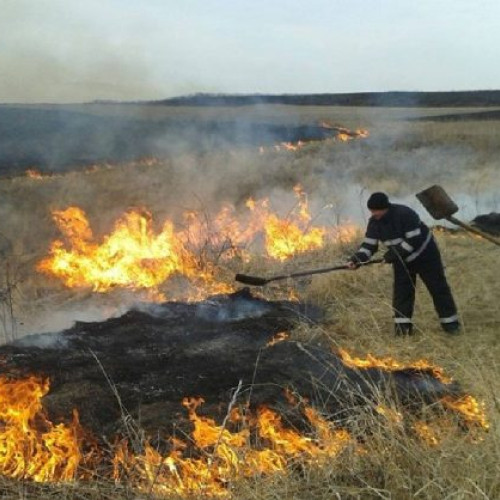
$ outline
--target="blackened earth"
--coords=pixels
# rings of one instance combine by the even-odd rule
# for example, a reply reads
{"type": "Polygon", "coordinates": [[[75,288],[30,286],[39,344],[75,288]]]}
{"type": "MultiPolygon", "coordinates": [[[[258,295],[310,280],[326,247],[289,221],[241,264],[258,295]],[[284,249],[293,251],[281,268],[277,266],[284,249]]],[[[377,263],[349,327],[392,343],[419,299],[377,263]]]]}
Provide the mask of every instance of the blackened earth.
{"type": "Polygon", "coordinates": [[[356,407],[366,407],[383,393],[390,394],[409,407],[435,401],[446,394],[459,393],[456,384],[443,384],[428,371],[408,370],[388,372],[378,369],[352,369],[344,365],[338,355],[321,347],[286,340],[269,345],[278,333],[292,330],[298,323],[319,321],[322,313],[316,307],[285,301],[266,301],[252,296],[246,288],[234,294],[217,296],[200,303],[170,303],[141,305],[118,318],[92,323],[77,323],[71,328],[60,333],[32,335],[0,348],[3,375],[18,378],[33,374],[50,378],[51,390],[43,400],[44,408],[53,421],[69,420],[75,407],[78,411],[82,425],[96,435],[109,438],[124,432],[124,418],[128,413],[147,434],[171,433],[173,427],[190,427],[182,400],[187,396],[205,398],[202,412],[222,420],[236,387],[241,384],[237,401],[255,408],[264,403],[284,415],[293,413],[284,392],[288,389],[318,405],[340,423],[348,421],[356,407]]]}

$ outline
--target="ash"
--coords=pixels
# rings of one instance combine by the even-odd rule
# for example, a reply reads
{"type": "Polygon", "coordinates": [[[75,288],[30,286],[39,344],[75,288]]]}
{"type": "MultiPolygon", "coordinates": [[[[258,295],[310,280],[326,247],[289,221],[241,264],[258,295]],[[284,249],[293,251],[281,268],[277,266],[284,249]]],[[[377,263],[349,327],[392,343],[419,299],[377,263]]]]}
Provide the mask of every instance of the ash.
{"type": "Polygon", "coordinates": [[[198,304],[195,313],[196,317],[206,321],[226,322],[237,321],[247,319],[257,319],[271,312],[273,306],[267,301],[255,298],[251,294],[248,288],[241,289],[241,291],[231,295],[223,295],[215,296],[198,304]]]}
{"type": "Polygon", "coordinates": [[[204,397],[204,409],[215,418],[223,418],[235,387],[241,386],[240,402],[253,409],[265,404],[283,415],[292,410],[284,392],[286,388],[318,405],[340,422],[350,422],[356,407],[366,408],[384,394],[393,394],[394,399],[409,406],[435,402],[444,395],[460,393],[458,385],[442,383],[431,373],[414,369],[389,372],[377,368],[359,369],[347,367],[337,354],[321,348],[288,340],[270,342],[280,333],[292,330],[298,323],[317,321],[322,312],[309,305],[285,301],[267,301],[252,296],[248,289],[244,289],[234,294],[215,296],[199,304],[185,303],[143,304],[119,317],[99,322],[77,322],[73,327],[59,333],[32,335],[12,344],[0,346],[0,375],[22,378],[33,374],[50,379],[51,389],[42,402],[51,420],[71,419],[73,408],[78,411],[83,426],[108,440],[123,432],[123,408],[138,421],[146,433],[171,432],[174,427],[188,429],[190,425],[182,401],[185,396],[204,397]]]}

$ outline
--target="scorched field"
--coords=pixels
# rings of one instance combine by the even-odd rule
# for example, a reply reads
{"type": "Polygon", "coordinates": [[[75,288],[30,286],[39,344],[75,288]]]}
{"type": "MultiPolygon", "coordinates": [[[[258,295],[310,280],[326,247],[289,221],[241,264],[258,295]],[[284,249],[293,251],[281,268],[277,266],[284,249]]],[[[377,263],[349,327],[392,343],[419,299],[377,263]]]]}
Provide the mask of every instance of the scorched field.
{"type": "MultiPolygon", "coordinates": [[[[233,498],[237,499],[426,498],[498,498],[500,494],[499,334],[500,250],[492,243],[431,218],[414,194],[434,184],[442,185],[457,203],[462,221],[500,211],[500,121],[478,109],[453,109],[260,106],[208,109],[96,104],[65,107],[64,111],[114,121],[137,117],[151,139],[140,144],[138,157],[115,157],[75,161],[75,149],[53,140],[49,154],[24,160],[0,179],[0,336],[0,485],[2,498],[233,498]],[[441,331],[429,296],[420,284],[417,290],[414,337],[393,336],[391,266],[380,264],[248,287],[234,280],[237,273],[265,278],[344,263],[360,243],[367,218],[366,199],[372,191],[386,191],[392,200],[411,205],[434,230],[463,324],[462,334],[453,337],[441,331]],[[152,134],[156,123],[172,119],[167,132],[152,134]],[[182,128],[173,142],[169,134],[177,124],[182,128]]],[[[131,135],[120,151],[134,152],[131,135]]]]}

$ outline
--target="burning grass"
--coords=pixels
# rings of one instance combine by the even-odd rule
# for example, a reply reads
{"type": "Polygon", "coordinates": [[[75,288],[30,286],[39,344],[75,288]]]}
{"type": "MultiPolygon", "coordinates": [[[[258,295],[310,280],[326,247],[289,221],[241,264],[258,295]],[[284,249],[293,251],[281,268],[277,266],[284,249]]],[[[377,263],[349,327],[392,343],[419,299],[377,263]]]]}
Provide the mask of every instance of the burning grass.
{"type": "Polygon", "coordinates": [[[271,209],[269,199],[257,200],[249,199],[246,203],[248,213],[238,216],[234,207],[225,205],[210,223],[204,220],[201,213],[193,211],[186,212],[183,216],[185,222],[183,230],[175,229],[172,220],[166,220],[158,234],[154,230],[152,216],[145,211],[132,210],[123,215],[115,224],[113,231],[99,244],[95,240],[86,215],[78,206],[52,212],[54,220],[64,236],[64,241],[58,239],[52,242],[48,256],[38,263],[36,270],[61,279],[68,288],[91,287],[96,292],[105,292],[114,287],[137,289],[151,289],[156,295],[158,286],[176,274],[184,276],[206,294],[231,292],[233,288],[215,277],[218,263],[237,258],[251,261],[252,246],[259,237],[263,238],[265,255],[282,262],[298,255],[322,248],[328,241],[348,242],[354,239],[360,229],[352,223],[334,227],[313,226],[306,195],[300,186],[295,186],[296,204],[285,217],[281,217],[271,209]]]}
{"type": "MultiPolygon", "coordinates": [[[[139,454],[123,447],[105,454],[116,453],[115,472],[118,483],[113,487],[101,467],[87,461],[87,475],[93,478],[93,488],[81,481],[80,486],[51,485],[41,486],[25,484],[26,499],[47,494],[56,498],[72,498],[75,493],[84,498],[149,498],[198,498],[202,496],[224,496],[265,499],[283,495],[283,490],[296,497],[331,498],[332,494],[347,498],[393,497],[404,498],[416,495],[433,498],[443,495],[467,495],[473,498],[495,498],[498,494],[498,402],[496,398],[498,387],[498,347],[493,313],[484,306],[484,301],[493,300],[498,292],[498,283],[493,277],[458,264],[470,253],[491,266],[498,257],[482,241],[441,233],[439,237],[464,320],[465,332],[462,337],[450,339],[437,329],[431,305],[423,292],[418,295],[416,316],[419,334],[415,339],[395,339],[391,332],[389,298],[390,280],[385,266],[316,277],[296,292],[313,298],[329,310],[332,322],[320,327],[301,326],[290,338],[315,343],[320,342],[327,348],[341,346],[350,350],[343,355],[347,363],[363,367],[376,365],[394,369],[404,366],[426,367],[441,377],[451,374],[466,385],[470,392],[486,403],[486,414],[479,410],[475,400],[463,400],[465,418],[458,418],[441,410],[437,414],[430,408],[417,418],[403,417],[397,403],[385,403],[364,414],[359,414],[351,421],[349,435],[338,434],[327,415],[319,417],[311,407],[314,423],[308,433],[294,435],[290,429],[283,429],[279,415],[261,413],[268,429],[259,431],[261,424],[242,421],[235,411],[228,412],[232,420],[224,427],[196,413],[196,404],[185,402],[196,431],[191,438],[182,437],[186,444],[192,439],[201,446],[194,455],[184,455],[185,444],[178,442],[171,453],[165,454],[149,443],[139,454]],[[270,448],[248,446],[251,435],[272,444],[270,448]],[[445,368],[440,370],[414,361],[424,357],[445,368]],[[287,451],[295,440],[299,443],[296,451],[287,451]],[[201,428],[212,437],[203,438],[201,428]],[[490,425],[490,432],[477,431],[490,425]],[[463,278],[468,286],[459,287],[463,278]]],[[[39,401],[35,407],[28,407],[27,417],[45,429],[40,436],[47,444],[37,445],[19,439],[20,451],[6,449],[4,457],[24,456],[24,463],[13,469],[10,461],[5,463],[4,474],[42,480],[49,474],[60,481],[74,478],[76,462],[83,460],[74,439],[82,434],[76,419],[70,427],[50,424],[43,415],[34,416],[33,410],[40,410],[39,401]],[[69,439],[67,444],[59,445],[52,434],[69,439]],[[42,462],[31,460],[26,450],[31,450],[42,462]]],[[[16,495],[18,485],[4,480],[4,495],[16,495]]],[[[49,387],[41,384],[40,397],[49,387]]]]}
{"type": "MultiPolygon", "coordinates": [[[[362,468],[390,455],[391,451],[403,456],[401,447],[428,460],[438,448],[445,449],[452,444],[456,455],[458,439],[467,448],[474,452],[474,439],[484,442],[487,426],[482,411],[480,421],[458,407],[463,401],[456,400],[453,412],[428,408],[419,416],[407,417],[395,405],[387,406],[381,403],[360,413],[350,422],[349,430],[337,427],[334,419],[291,395],[287,396],[291,405],[300,405],[308,423],[308,428],[298,429],[286,424],[280,415],[267,407],[259,407],[255,413],[235,404],[240,386],[234,394],[222,424],[197,413],[203,402],[202,398],[185,398],[183,402],[193,427],[191,435],[179,435],[170,439],[169,452],[162,451],[148,440],[137,441],[138,434],[130,435],[107,450],[97,448],[95,440],[81,429],[76,416],[71,424],[52,425],[46,418],[41,405],[41,397],[49,390],[47,381],[31,379],[12,381],[5,379],[1,380],[2,402],[8,410],[1,416],[4,427],[0,436],[1,449],[0,464],[3,475],[43,483],[63,483],[77,479],[110,482],[113,477],[117,484],[116,495],[123,488],[160,498],[223,497],[239,498],[239,491],[257,483],[257,489],[264,484],[280,482],[285,478],[293,484],[298,476],[310,480],[330,470],[328,474],[335,481],[327,489],[362,491],[361,483],[365,474],[373,473],[362,468]],[[359,469],[358,475],[349,474],[339,485],[338,481],[346,472],[346,464],[359,469]],[[11,397],[15,392],[18,396],[14,405],[11,397]],[[460,428],[465,423],[467,432],[460,428]],[[81,452],[85,445],[86,455],[81,452]]],[[[366,491],[384,487],[377,482],[367,485],[366,491]]],[[[310,487],[317,488],[313,481],[310,487]]]]}
{"type": "MultiPolygon", "coordinates": [[[[454,409],[427,407],[415,418],[404,417],[397,402],[386,401],[351,419],[348,440],[335,440],[334,416],[319,412],[315,425],[298,437],[306,441],[299,452],[272,458],[283,442],[265,452],[276,470],[255,467],[249,474],[234,475],[235,467],[246,470],[263,448],[246,448],[248,440],[272,441],[280,427],[279,416],[264,414],[272,429],[259,434],[258,420],[217,423],[197,413],[193,405],[186,407],[195,425],[212,427],[211,438],[193,455],[180,456],[181,446],[170,453],[153,445],[132,451],[124,449],[115,461],[118,483],[111,481],[111,470],[105,471],[82,458],[91,481],[64,482],[75,475],[74,440],[81,437],[77,418],[65,430],[38,413],[39,403],[19,412],[26,419],[16,429],[27,437],[26,420],[32,419],[42,429],[36,439],[47,439],[41,448],[18,439],[19,449],[2,447],[3,460],[16,456],[22,460],[20,468],[5,467],[0,487],[3,498],[157,498],[198,498],[209,490],[202,488],[206,481],[219,491],[236,499],[315,498],[500,498],[499,464],[500,384],[497,301],[500,295],[499,254],[496,248],[465,234],[437,234],[464,326],[463,335],[451,338],[440,331],[429,296],[419,287],[415,314],[417,335],[410,339],[393,337],[390,301],[391,283],[389,268],[381,266],[280,283],[261,290],[268,299],[284,293],[315,302],[327,311],[327,322],[319,326],[298,325],[288,338],[334,350],[345,349],[350,363],[379,363],[392,370],[424,359],[431,369],[461,382],[468,393],[475,397],[447,403],[462,406],[461,418],[454,409]],[[190,467],[198,473],[190,487],[178,479],[190,467]],[[49,471],[61,483],[53,484],[26,482],[27,476],[43,481],[49,471]],[[53,432],[70,440],[63,448],[54,445],[53,432]],[[31,451],[43,462],[37,465],[25,459],[31,451]],[[321,459],[312,459],[308,451],[316,446],[321,459]],[[173,458],[183,458],[184,465],[174,465],[173,458]]],[[[295,220],[263,202],[274,189],[290,194],[299,181],[324,204],[332,202],[340,214],[346,182],[406,194],[409,186],[431,184],[454,172],[453,185],[480,198],[482,191],[498,186],[498,123],[416,123],[403,126],[393,117],[382,125],[374,110],[364,110],[363,119],[351,115],[353,129],[368,122],[370,138],[354,143],[313,144],[295,151],[233,152],[202,157],[186,156],[179,160],[150,160],[45,178],[37,174],[1,181],[3,232],[13,244],[14,260],[5,260],[1,293],[14,294],[14,309],[5,301],[4,332],[9,315],[36,304],[52,314],[58,299],[61,305],[82,300],[91,292],[66,291],[58,278],[49,293],[46,278],[33,271],[36,263],[44,259],[51,242],[62,238],[49,213],[52,209],[60,221],[75,221],[51,253],[75,251],[80,257],[105,250],[113,258],[130,250],[114,251],[115,222],[121,220],[126,228],[136,228],[150,249],[164,237],[181,234],[183,265],[198,277],[203,270],[230,287],[235,270],[268,276],[278,271],[320,266],[343,260],[352,245],[349,239],[330,241],[299,257],[294,249],[271,258],[260,256],[248,261],[241,252],[225,262],[213,249],[246,248],[247,239],[236,241],[236,234],[251,225],[236,227],[232,208],[211,212],[213,199],[224,199],[250,217],[257,212],[268,217],[271,228],[301,228],[301,235],[323,236],[324,225],[301,215],[302,194],[296,193],[283,205],[295,207],[295,220]],[[178,202],[191,191],[206,195],[195,210],[178,202]],[[63,210],[76,205],[83,211],[69,219],[63,210]],[[130,207],[149,206],[155,217],[143,212],[129,212],[130,207]],[[201,233],[205,244],[186,254],[201,233]],[[167,218],[183,222],[169,228],[161,225],[167,218]],[[217,272],[200,265],[218,260],[217,272]],[[249,208],[244,205],[251,195],[255,197],[249,208]]],[[[151,267],[155,254],[138,257],[148,278],[167,275],[151,267]]],[[[1,394],[11,408],[9,397],[20,400],[19,391],[1,394]]],[[[116,292],[116,281],[108,295],[100,293],[101,303],[116,292]]],[[[41,397],[48,388],[41,380],[37,394],[41,397]]],[[[321,111],[302,108],[309,118],[321,111]]],[[[102,280],[89,285],[101,293],[102,280]]],[[[3,428],[10,416],[2,414],[3,428]]],[[[182,436],[190,445],[194,436],[182,436]]],[[[321,118],[334,119],[323,110],[321,118]]],[[[397,110],[399,118],[408,111],[397,110]]],[[[261,223],[261,235],[268,234],[261,223]]],[[[101,451],[112,456],[111,448],[101,451]]]]}
{"type": "MultiPolygon", "coordinates": [[[[344,498],[408,498],[420,495],[429,498],[453,495],[492,499],[498,496],[500,485],[498,481],[498,361],[497,325],[493,305],[499,292],[496,276],[487,270],[498,266],[498,254],[482,241],[463,235],[439,233],[438,237],[464,321],[465,331],[462,337],[448,338],[438,330],[432,307],[425,293],[419,291],[415,316],[419,333],[414,339],[397,339],[392,336],[390,317],[390,276],[386,266],[378,266],[353,272],[341,272],[295,283],[297,295],[314,299],[326,309],[332,321],[314,328],[303,325],[291,333],[291,339],[323,344],[325,348],[345,348],[344,358],[348,364],[364,367],[376,365],[395,370],[403,366],[426,367],[447,382],[450,373],[485,405],[484,413],[475,400],[454,401],[454,405],[463,404],[463,414],[429,408],[417,417],[403,417],[397,403],[385,402],[352,419],[348,436],[335,427],[328,415],[317,414],[311,407],[312,428],[306,433],[297,434],[282,425],[279,415],[264,412],[245,422],[235,411],[228,411],[228,423],[224,425],[197,414],[197,403],[185,401],[196,433],[177,442],[172,451],[166,454],[151,444],[143,444],[143,451],[132,451],[127,448],[101,450],[100,454],[114,454],[116,484],[112,486],[111,476],[88,457],[84,470],[92,480],[91,486],[84,480],[72,486],[23,484],[24,498],[39,498],[41,494],[59,498],[145,498],[198,498],[204,496],[225,496],[264,499],[282,497],[284,491],[291,497],[331,498],[333,494],[344,498]],[[193,440],[200,445],[195,454],[185,455],[186,444],[193,440]],[[269,448],[248,446],[251,439],[272,444],[269,448]],[[475,255],[474,265],[465,257],[475,255]],[[430,360],[423,364],[414,362],[423,358],[430,360]]],[[[63,481],[75,478],[77,462],[85,463],[76,441],[82,434],[77,419],[68,427],[52,424],[42,415],[33,413],[40,409],[39,402],[18,413],[45,429],[39,434],[25,433],[25,423],[16,428],[26,436],[45,440],[41,445],[18,439],[19,451],[4,447],[4,475],[42,480],[48,477],[63,481]],[[13,468],[10,459],[17,455],[25,461],[13,468]],[[60,446],[53,436],[67,437],[68,443],[60,446]],[[29,449],[42,463],[29,457],[29,449]]],[[[340,258],[338,245],[323,248],[320,260],[340,258]]],[[[19,485],[4,479],[3,491],[6,498],[17,496],[19,485]]],[[[39,398],[49,389],[40,382],[39,398]]],[[[257,270],[267,275],[269,268],[264,265],[257,270]]],[[[20,392],[6,391],[18,400],[20,392]]]]}
{"type": "MultiPolygon", "coordinates": [[[[72,498],[76,490],[82,498],[157,498],[198,498],[204,496],[268,499],[286,494],[291,497],[340,498],[438,498],[449,495],[496,499],[500,491],[498,476],[499,426],[498,389],[498,328],[493,305],[500,292],[497,276],[487,270],[499,265],[496,249],[470,236],[438,233],[451,284],[459,304],[465,328],[463,336],[450,338],[439,330],[432,306],[425,292],[419,288],[415,317],[418,329],[416,338],[399,339],[392,336],[390,316],[390,274],[385,266],[316,277],[296,292],[313,299],[329,311],[331,322],[315,327],[300,326],[290,338],[323,345],[327,348],[345,347],[344,358],[348,364],[364,367],[376,365],[396,370],[405,365],[429,369],[448,382],[450,373],[486,406],[480,410],[477,401],[467,397],[452,404],[463,405],[460,413],[447,413],[445,400],[443,409],[427,408],[417,417],[404,417],[397,403],[385,402],[352,419],[348,435],[338,434],[328,415],[310,413],[313,423],[308,433],[292,436],[290,429],[283,429],[279,416],[267,412],[253,418],[262,418],[268,427],[263,431],[258,419],[245,421],[235,408],[229,408],[227,424],[221,424],[196,413],[200,401],[186,400],[186,408],[196,432],[183,443],[197,442],[201,448],[193,455],[183,455],[186,445],[178,441],[170,453],[165,455],[153,445],[146,445],[140,454],[125,448],[117,448],[114,463],[118,482],[114,487],[96,468],[93,486],[25,485],[26,498],[35,498],[44,492],[56,498],[72,498]],[[269,449],[248,447],[250,437],[274,443],[269,449]],[[294,452],[289,448],[296,438],[299,444],[294,452]],[[430,360],[423,364],[414,362],[423,358],[430,360]],[[266,465],[257,466],[258,456],[266,465]],[[466,259],[474,254],[474,263],[466,259]]],[[[18,486],[5,480],[4,492],[14,498],[18,486]]],[[[339,250],[335,247],[327,247],[321,259],[339,250]]]]}

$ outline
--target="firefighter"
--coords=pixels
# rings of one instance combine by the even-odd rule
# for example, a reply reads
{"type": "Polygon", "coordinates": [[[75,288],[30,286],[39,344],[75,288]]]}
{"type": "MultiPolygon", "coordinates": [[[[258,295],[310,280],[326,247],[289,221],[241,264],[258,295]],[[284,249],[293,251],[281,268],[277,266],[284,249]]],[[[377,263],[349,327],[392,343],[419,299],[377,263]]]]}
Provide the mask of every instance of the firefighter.
{"type": "Polygon", "coordinates": [[[449,286],[446,279],[439,250],[431,231],[420,219],[416,212],[407,206],[391,203],[385,193],[375,192],[368,198],[367,206],[371,213],[363,241],[357,252],[353,255],[348,263],[349,269],[357,269],[361,263],[368,261],[378,250],[379,241],[389,249],[384,255],[384,262],[392,264],[394,273],[393,292],[393,304],[395,331],[396,335],[411,335],[413,331],[412,317],[414,308],[416,280],[418,275],[426,286],[431,296],[443,330],[451,334],[459,333],[460,325],[456,306],[449,286]]]}

